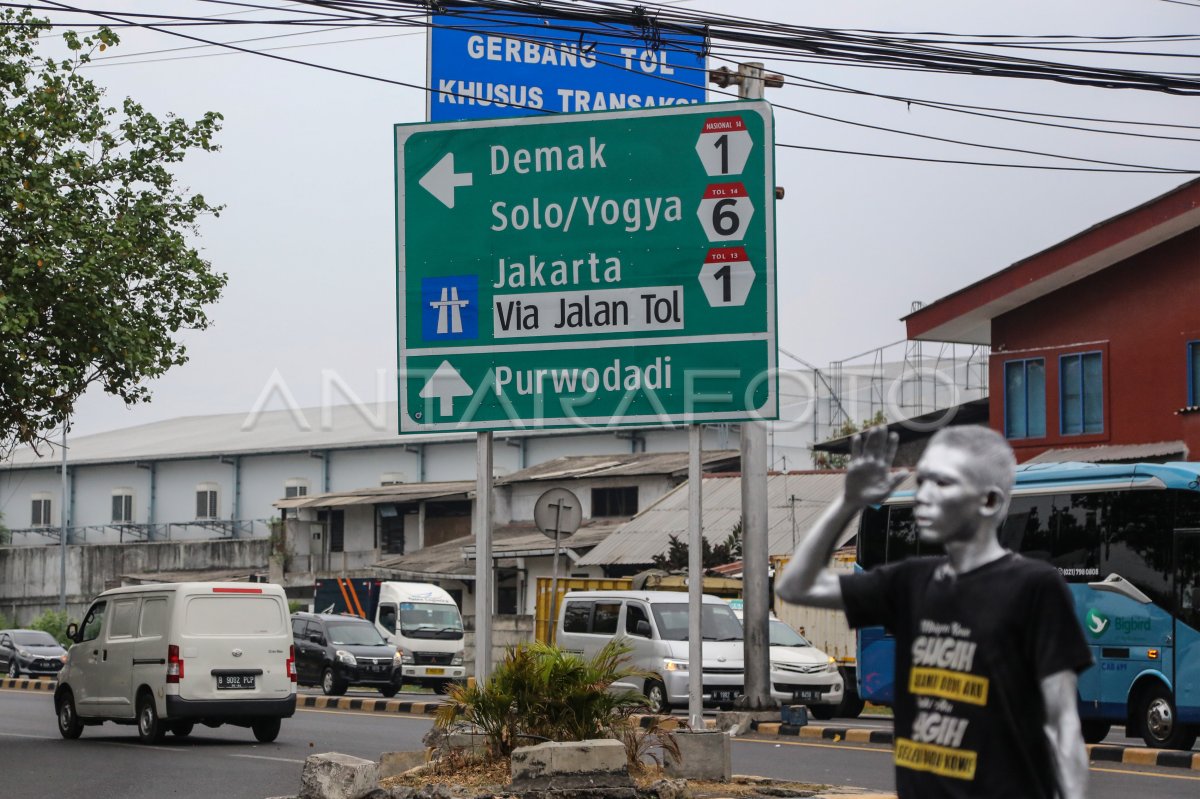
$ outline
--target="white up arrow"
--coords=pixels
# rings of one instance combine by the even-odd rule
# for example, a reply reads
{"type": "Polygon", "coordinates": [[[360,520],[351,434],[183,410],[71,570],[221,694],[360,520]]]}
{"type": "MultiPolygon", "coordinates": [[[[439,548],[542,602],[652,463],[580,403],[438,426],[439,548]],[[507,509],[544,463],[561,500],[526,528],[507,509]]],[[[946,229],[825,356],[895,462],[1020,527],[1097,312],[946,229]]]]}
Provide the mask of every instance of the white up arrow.
{"type": "Polygon", "coordinates": [[[438,416],[453,416],[453,398],[460,396],[470,396],[472,392],[471,388],[448,361],[443,361],[419,393],[420,398],[425,399],[435,398],[439,400],[438,416]]]}
{"type": "Polygon", "coordinates": [[[455,204],[455,189],[460,186],[473,186],[473,174],[468,172],[458,173],[454,171],[454,156],[452,152],[442,157],[434,167],[419,180],[419,184],[447,207],[453,209],[455,204]]]}

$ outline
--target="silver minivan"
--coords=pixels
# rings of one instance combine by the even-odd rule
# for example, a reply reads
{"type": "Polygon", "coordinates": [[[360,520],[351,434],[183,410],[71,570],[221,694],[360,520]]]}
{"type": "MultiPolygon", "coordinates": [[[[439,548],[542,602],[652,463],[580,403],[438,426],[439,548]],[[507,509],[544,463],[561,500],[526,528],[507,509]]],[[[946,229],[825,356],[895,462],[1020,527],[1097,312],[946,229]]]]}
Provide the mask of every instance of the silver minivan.
{"type": "MultiPolygon", "coordinates": [[[[567,593],[562,599],[556,629],[556,644],[561,649],[590,659],[611,639],[620,638],[631,647],[631,665],[652,675],[648,678],[617,684],[613,688],[639,691],[649,698],[653,712],[668,712],[672,706],[687,705],[689,694],[688,594],[668,591],[583,591],[567,593]]],[[[707,704],[728,706],[744,692],[744,650],[742,626],[726,602],[714,596],[704,595],[701,608],[703,701],[707,704]]]]}
{"type": "Polygon", "coordinates": [[[167,730],[180,737],[191,733],[196,722],[212,727],[229,724],[251,728],[258,741],[272,742],[279,733],[282,718],[293,716],[296,703],[296,670],[287,599],[281,586],[269,584],[221,583],[146,584],[106,591],[93,600],[81,624],[67,626],[72,643],[54,695],[59,731],[65,739],[78,738],[85,726],[111,721],[121,724],[135,724],[140,738],[147,743],[160,739],[167,730]]]}

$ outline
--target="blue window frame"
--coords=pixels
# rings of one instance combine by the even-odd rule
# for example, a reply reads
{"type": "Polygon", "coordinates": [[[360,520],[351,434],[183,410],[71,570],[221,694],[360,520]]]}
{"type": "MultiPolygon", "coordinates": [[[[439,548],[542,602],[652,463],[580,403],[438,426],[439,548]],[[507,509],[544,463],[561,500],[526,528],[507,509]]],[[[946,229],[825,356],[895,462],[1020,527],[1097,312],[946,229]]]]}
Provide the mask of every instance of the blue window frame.
{"type": "Polygon", "coordinates": [[[1005,436],[1010,439],[1036,438],[1046,436],[1046,418],[1045,371],[1044,358],[1008,361],[1004,365],[1005,405],[1005,436]]]}
{"type": "Polygon", "coordinates": [[[1200,404],[1200,341],[1190,341],[1187,345],[1188,379],[1188,395],[1187,405],[1192,406],[1200,404]]]}
{"type": "Polygon", "coordinates": [[[1098,351],[1061,356],[1059,380],[1060,390],[1060,432],[1064,435],[1094,434],[1103,432],[1103,373],[1102,354],[1098,351]]]}

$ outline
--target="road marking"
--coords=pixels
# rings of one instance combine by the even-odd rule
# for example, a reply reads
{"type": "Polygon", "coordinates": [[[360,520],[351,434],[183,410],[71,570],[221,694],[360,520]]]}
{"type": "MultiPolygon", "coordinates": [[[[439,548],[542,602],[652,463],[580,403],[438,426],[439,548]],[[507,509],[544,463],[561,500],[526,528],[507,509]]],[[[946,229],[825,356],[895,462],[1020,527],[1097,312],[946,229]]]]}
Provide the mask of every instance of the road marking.
{"type": "Polygon", "coordinates": [[[1200,776],[1186,776],[1188,775],[1143,771],[1137,771],[1121,769],[1090,767],[1089,771],[1121,774],[1126,775],[1163,778],[1190,781],[1196,781],[1200,782],[1200,776]]]}
{"type": "Polygon", "coordinates": [[[871,748],[846,744],[825,744],[794,741],[779,741],[733,738],[734,742],[769,745],[795,746],[844,750],[850,750],[879,753],[891,755],[893,751],[891,745],[879,745],[883,748],[871,748]]]}
{"type": "Polygon", "coordinates": [[[303,760],[275,757],[241,754],[232,754],[231,757],[250,759],[255,759],[279,762],[294,763],[304,763],[307,761],[303,760]]]}
{"type": "Polygon", "coordinates": [[[44,736],[24,734],[0,732],[0,736],[6,737],[23,738],[46,740],[55,740],[56,736],[44,736]]]}

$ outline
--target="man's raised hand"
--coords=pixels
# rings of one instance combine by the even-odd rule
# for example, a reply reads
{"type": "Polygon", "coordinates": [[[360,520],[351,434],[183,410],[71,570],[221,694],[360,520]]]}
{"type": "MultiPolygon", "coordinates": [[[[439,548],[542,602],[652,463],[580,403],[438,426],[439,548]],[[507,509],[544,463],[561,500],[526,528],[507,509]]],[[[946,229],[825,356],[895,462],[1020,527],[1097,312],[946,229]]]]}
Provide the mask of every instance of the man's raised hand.
{"type": "Polygon", "coordinates": [[[890,471],[898,446],[898,434],[888,431],[886,427],[878,426],[854,436],[851,442],[851,457],[847,469],[844,491],[845,502],[856,508],[880,503],[886,499],[907,476],[909,472],[902,470],[894,473],[890,471]]]}

